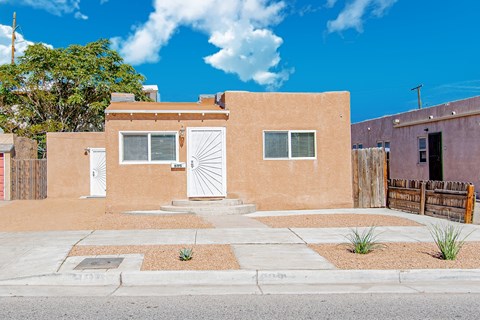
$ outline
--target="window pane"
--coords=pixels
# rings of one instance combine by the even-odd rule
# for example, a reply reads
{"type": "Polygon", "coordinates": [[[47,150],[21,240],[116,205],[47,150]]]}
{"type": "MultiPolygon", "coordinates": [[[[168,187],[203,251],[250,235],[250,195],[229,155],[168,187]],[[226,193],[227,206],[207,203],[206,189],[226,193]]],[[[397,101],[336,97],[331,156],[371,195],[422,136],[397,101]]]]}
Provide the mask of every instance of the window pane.
{"type": "Polygon", "coordinates": [[[390,142],[385,142],[384,145],[386,151],[390,151],[390,142]]]}
{"type": "Polygon", "coordinates": [[[151,161],[176,161],[176,136],[173,134],[151,134],[151,161]]]}
{"type": "Polygon", "coordinates": [[[382,148],[383,146],[383,142],[377,142],[377,146],[378,148],[382,148]]]}
{"type": "Polygon", "coordinates": [[[291,145],[292,157],[315,157],[315,136],[314,132],[291,132],[291,145]]]}
{"type": "Polygon", "coordinates": [[[425,150],[426,148],[426,138],[420,138],[419,141],[419,150],[425,150]]]}
{"type": "Polygon", "coordinates": [[[148,135],[123,135],[123,161],[148,161],[148,135]]]}
{"type": "Polygon", "coordinates": [[[288,132],[264,132],[265,154],[265,158],[288,158],[288,132]]]}
{"type": "Polygon", "coordinates": [[[356,148],[357,150],[357,145],[355,143],[352,148],[355,150],[356,148]]]}
{"type": "Polygon", "coordinates": [[[358,144],[358,149],[363,149],[363,144],[358,144]]]}
{"type": "Polygon", "coordinates": [[[419,151],[419,162],[423,163],[427,162],[427,160],[426,151],[419,151]]]}

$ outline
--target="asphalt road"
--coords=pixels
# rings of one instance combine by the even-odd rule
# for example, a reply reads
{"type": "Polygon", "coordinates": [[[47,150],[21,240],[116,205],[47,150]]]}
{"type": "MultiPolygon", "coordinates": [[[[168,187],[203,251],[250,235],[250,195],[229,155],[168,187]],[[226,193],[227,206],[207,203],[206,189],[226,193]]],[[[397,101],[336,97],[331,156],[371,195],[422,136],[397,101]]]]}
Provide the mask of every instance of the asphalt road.
{"type": "Polygon", "coordinates": [[[340,295],[284,295],[256,296],[252,295],[238,296],[187,296],[139,298],[138,297],[70,298],[63,297],[59,298],[0,298],[0,319],[76,319],[180,319],[184,320],[193,319],[253,319],[296,319],[367,319],[371,320],[380,319],[479,319],[480,302],[480,294],[410,294],[406,295],[392,294],[361,294],[353,295],[344,294],[340,295]]]}

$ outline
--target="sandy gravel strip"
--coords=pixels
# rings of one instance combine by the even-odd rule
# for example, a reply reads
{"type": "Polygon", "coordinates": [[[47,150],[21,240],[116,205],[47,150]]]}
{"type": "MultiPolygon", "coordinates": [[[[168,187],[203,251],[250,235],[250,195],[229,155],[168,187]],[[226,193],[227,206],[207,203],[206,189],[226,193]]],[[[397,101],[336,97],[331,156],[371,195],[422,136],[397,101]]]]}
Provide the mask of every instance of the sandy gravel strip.
{"type": "Polygon", "coordinates": [[[144,260],[141,269],[142,271],[155,270],[235,270],[240,268],[232,249],[230,245],[193,245],[189,246],[183,245],[152,245],[146,246],[141,245],[137,246],[74,246],[68,256],[86,256],[109,255],[134,254],[144,254],[144,260]],[[179,261],[179,250],[183,248],[193,248],[193,259],[189,261],[179,261]]]}
{"type": "Polygon", "coordinates": [[[363,270],[372,269],[376,270],[409,269],[480,269],[480,242],[467,242],[461,250],[457,260],[453,261],[446,261],[439,258],[439,251],[434,243],[385,243],[385,247],[374,251],[365,255],[355,254],[351,252],[345,244],[313,244],[308,246],[332,263],[339,269],[359,269],[363,270]]]}
{"type": "Polygon", "coordinates": [[[310,215],[305,215],[266,217],[256,217],[255,219],[273,228],[323,228],[346,227],[358,227],[381,226],[422,226],[422,225],[409,219],[390,216],[366,214],[324,214],[310,215]]]}

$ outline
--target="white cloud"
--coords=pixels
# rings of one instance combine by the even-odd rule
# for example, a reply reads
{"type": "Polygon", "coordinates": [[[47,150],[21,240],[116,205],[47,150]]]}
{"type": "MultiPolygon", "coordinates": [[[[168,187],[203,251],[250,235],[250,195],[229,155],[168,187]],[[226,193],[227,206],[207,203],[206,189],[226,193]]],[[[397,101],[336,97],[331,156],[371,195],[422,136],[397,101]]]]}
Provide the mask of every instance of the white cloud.
{"type": "Polygon", "coordinates": [[[338,0],[327,0],[325,5],[327,8],[331,8],[334,7],[337,1],[338,0]]]}
{"type": "MultiPolygon", "coordinates": [[[[12,31],[12,27],[4,25],[0,25],[0,64],[5,64],[11,62],[11,45],[12,31]]],[[[22,55],[29,45],[34,43],[25,39],[24,39],[23,35],[17,32],[16,31],[15,52],[15,57],[18,57],[22,55]]],[[[46,46],[51,47],[50,44],[46,46]]]]}
{"type": "Polygon", "coordinates": [[[288,79],[291,70],[278,70],[281,58],[277,50],[281,45],[283,40],[271,31],[271,27],[279,23],[283,17],[282,12],[286,5],[283,1],[271,0],[182,0],[155,0],[154,5],[154,12],[150,14],[148,21],[144,24],[136,28],[135,32],[126,39],[118,38],[112,39],[114,45],[120,52],[127,62],[133,64],[141,64],[147,62],[157,62],[160,58],[160,51],[169,41],[179,26],[188,26],[209,36],[209,42],[219,48],[218,52],[204,58],[205,62],[222,71],[235,74],[243,81],[252,80],[271,89],[275,89],[288,79]]]}
{"type": "Polygon", "coordinates": [[[64,14],[69,14],[73,13],[77,19],[81,19],[85,20],[88,17],[80,12],[80,0],[0,0],[0,3],[11,3],[28,6],[38,9],[41,9],[55,15],[60,16],[64,14]]]}
{"type": "MultiPolygon", "coordinates": [[[[328,32],[339,32],[353,28],[359,32],[363,32],[363,24],[369,13],[376,17],[381,17],[385,14],[387,10],[395,4],[398,0],[353,0],[347,4],[337,17],[335,20],[331,20],[327,22],[327,28],[328,32]]],[[[336,1],[328,0],[327,5],[331,2],[335,3],[336,1]]]]}
{"type": "Polygon", "coordinates": [[[75,12],[74,16],[76,19],[83,20],[88,20],[88,16],[85,15],[78,11],[76,12],[75,12]]]}

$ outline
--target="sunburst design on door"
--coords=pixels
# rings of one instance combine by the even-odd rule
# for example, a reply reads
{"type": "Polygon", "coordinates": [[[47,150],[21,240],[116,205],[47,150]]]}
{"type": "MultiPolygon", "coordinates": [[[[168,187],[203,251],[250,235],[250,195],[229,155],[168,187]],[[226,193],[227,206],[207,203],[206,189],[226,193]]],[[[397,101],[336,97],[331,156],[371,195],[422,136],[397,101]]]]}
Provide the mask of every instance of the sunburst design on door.
{"type": "Polygon", "coordinates": [[[224,138],[222,130],[205,130],[203,131],[193,131],[190,137],[192,140],[189,161],[191,192],[195,196],[223,196],[225,192],[224,189],[224,179],[223,175],[224,165],[224,138]]]}
{"type": "Polygon", "coordinates": [[[91,161],[90,176],[91,180],[91,195],[105,195],[106,191],[106,164],[105,151],[100,151],[92,150],[91,161]]]}

